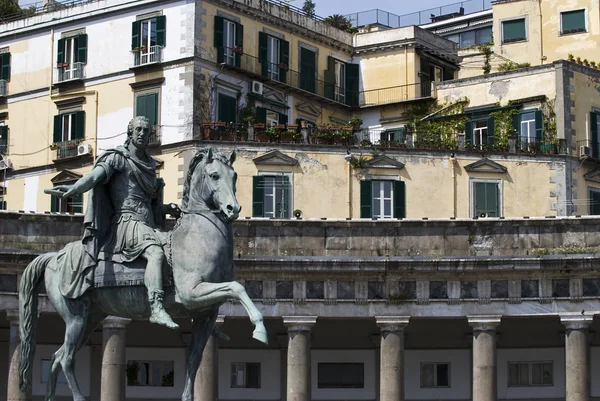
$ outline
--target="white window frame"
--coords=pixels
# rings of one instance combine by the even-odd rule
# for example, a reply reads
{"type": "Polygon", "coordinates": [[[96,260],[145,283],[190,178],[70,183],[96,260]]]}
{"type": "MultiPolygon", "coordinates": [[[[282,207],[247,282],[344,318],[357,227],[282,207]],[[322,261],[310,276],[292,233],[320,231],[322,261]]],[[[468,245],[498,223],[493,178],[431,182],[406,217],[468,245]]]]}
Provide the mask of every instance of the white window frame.
{"type": "Polygon", "coordinates": [[[420,387],[422,389],[451,388],[451,362],[421,362],[420,365],[419,375],[420,387]],[[433,365],[433,376],[434,382],[433,386],[425,386],[422,381],[422,370],[424,365],[433,365]],[[437,373],[437,365],[448,365],[448,386],[441,386],[437,384],[438,380],[437,373]]]}
{"type": "Polygon", "coordinates": [[[75,66],[75,62],[76,56],[78,50],[75,44],[75,40],[77,36],[68,37],[64,38],[65,43],[64,54],[64,62],[68,65],[63,68],[63,76],[69,79],[73,78],[76,70],[75,66]]]}
{"type": "Polygon", "coordinates": [[[335,75],[336,79],[335,88],[335,97],[336,101],[341,103],[345,103],[346,93],[345,83],[346,79],[346,63],[335,59],[335,75]]]}
{"type": "Polygon", "coordinates": [[[232,51],[235,46],[236,36],[236,23],[228,19],[224,18],[223,21],[223,45],[224,63],[228,65],[235,65],[235,53],[232,51]]]}
{"type": "Polygon", "coordinates": [[[568,10],[564,10],[559,12],[559,19],[560,27],[559,36],[567,36],[577,34],[585,33],[589,33],[588,11],[588,9],[586,8],[578,8],[580,9],[568,10]],[[584,13],[585,31],[581,32],[571,33],[566,33],[568,34],[563,33],[563,19],[562,17],[564,13],[573,12],[575,11],[584,11],[584,13]]]}
{"type": "Polygon", "coordinates": [[[488,126],[488,119],[477,119],[472,121],[473,123],[473,145],[477,147],[481,150],[487,141],[487,135],[489,127],[488,126]],[[485,127],[477,127],[477,123],[481,123],[481,122],[485,123],[485,127]],[[483,134],[485,130],[485,135],[483,134]]]}
{"type": "Polygon", "coordinates": [[[377,179],[371,181],[372,189],[371,205],[372,209],[372,218],[383,219],[394,219],[394,182],[391,180],[381,180],[377,179]],[[390,209],[391,215],[387,216],[385,214],[385,203],[386,199],[390,201],[391,205],[390,209]],[[390,192],[390,197],[385,197],[385,190],[384,186],[387,184],[391,185],[390,192]],[[376,216],[374,211],[376,202],[378,202],[380,207],[380,215],[376,216]],[[380,184],[380,190],[378,196],[376,196],[375,191],[375,186],[376,182],[380,184]]]}
{"type": "MultiPolygon", "coordinates": [[[[151,46],[152,39],[151,34],[153,26],[156,32],[157,26],[157,20],[155,16],[151,18],[143,19],[139,21],[140,25],[140,63],[143,64],[147,64],[156,58],[155,54],[157,53],[157,45],[151,46]],[[143,41],[145,31],[147,31],[146,35],[147,39],[145,43],[143,41]],[[145,51],[141,49],[143,47],[145,47],[145,51]]],[[[155,41],[157,38],[155,36],[155,41]]]]}
{"type": "Polygon", "coordinates": [[[263,374],[262,370],[263,367],[261,362],[232,362],[231,365],[232,368],[230,372],[231,375],[230,380],[230,388],[235,389],[253,389],[257,390],[262,388],[263,374]],[[259,368],[259,380],[258,387],[247,387],[247,364],[257,364],[259,368]],[[245,372],[243,374],[243,383],[240,384],[240,376],[239,371],[245,372]],[[235,367],[235,376],[237,380],[234,386],[233,370],[235,367]],[[243,369],[239,368],[243,365],[243,369]]]}
{"type": "Polygon", "coordinates": [[[522,16],[514,17],[503,19],[500,22],[500,33],[501,45],[510,45],[512,44],[528,42],[529,40],[529,32],[528,25],[529,27],[528,20],[528,15],[524,15],[522,16]],[[504,40],[504,22],[508,22],[516,20],[522,20],[522,18],[525,22],[525,39],[521,41],[505,43],[504,40]]]}
{"type": "Polygon", "coordinates": [[[279,79],[279,74],[280,54],[281,42],[279,38],[267,34],[267,58],[268,78],[278,81],[279,79]]]}
{"type": "Polygon", "coordinates": [[[74,132],[73,128],[75,124],[76,116],[76,110],[70,111],[61,113],[61,128],[62,142],[67,142],[73,140],[74,132]]]}
{"type": "MultiPolygon", "coordinates": [[[[507,361],[507,387],[524,387],[528,388],[535,387],[553,387],[555,382],[554,379],[554,361],[550,360],[543,361],[507,361]],[[552,384],[532,384],[532,364],[540,364],[541,374],[543,374],[543,364],[551,364],[552,380],[552,384]],[[528,380],[529,384],[510,384],[510,366],[515,364],[518,365],[524,364],[528,364],[528,380]]],[[[543,382],[543,376],[542,379],[543,382]]]]}
{"type": "MultiPolygon", "coordinates": [[[[282,217],[285,219],[293,217],[293,173],[289,172],[284,172],[278,171],[280,172],[268,171],[259,171],[258,175],[267,177],[269,176],[273,177],[280,176],[287,176],[289,180],[289,185],[290,185],[288,198],[289,200],[288,208],[289,208],[289,217],[282,217]]],[[[274,216],[275,212],[275,207],[276,203],[275,198],[275,191],[273,191],[273,216],[267,216],[266,213],[262,217],[268,218],[272,217],[277,218],[281,218],[277,216],[274,216]]],[[[266,196],[263,199],[264,204],[266,204],[266,196]]]]}
{"type": "Polygon", "coordinates": [[[279,113],[268,109],[266,111],[266,126],[267,128],[272,127],[276,125],[279,125],[279,113]],[[276,116],[276,118],[270,118],[273,116],[269,116],[269,113],[277,115],[276,116]]]}
{"type": "Polygon", "coordinates": [[[469,217],[471,218],[475,217],[475,183],[497,183],[499,194],[498,192],[499,202],[498,201],[499,217],[503,217],[503,179],[485,179],[471,178],[469,185],[469,217]]]}
{"type": "Polygon", "coordinates": [[[535,144],[537,140],[536,133],[536,125],[535,114],[539,109],[528,109],[522,110],[519,114],[519,119],[520,135],[521,143],[525,139],[527,140],[527,144],[535,144]],[[533,114],[533,120],[522,120],[522,117],[526,114],[533,114]],[[526,137],[524,134],[524,126],[528,127],[526,137]],[[530,127],[529,123],[533,123],[533,132],[528,128],[530,127]]]}

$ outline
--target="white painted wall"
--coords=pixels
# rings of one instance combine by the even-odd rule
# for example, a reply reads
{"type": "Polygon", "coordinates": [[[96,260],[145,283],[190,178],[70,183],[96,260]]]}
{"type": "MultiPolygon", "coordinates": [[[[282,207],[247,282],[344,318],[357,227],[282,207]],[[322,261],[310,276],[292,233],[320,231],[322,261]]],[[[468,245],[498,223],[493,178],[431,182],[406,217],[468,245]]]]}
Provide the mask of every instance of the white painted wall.
{"type": "Polygon", "coordinates": [[[100,155],[103,151],[123,144],[127,136],[126,132],[128,123],[133,116],[134,111],[133,104],[133,94],[131,94],[132,106],[127,108],[123,108],[116,112],[98,116],[98,130],[97,134],[98,140],[98,155],[100,155]]]}
{"type": "Polygon", "coordinates": [[[176,399],[180,398],[184,387],[186,362],[185,357],[186,352],[184,348],[127,348],[126,353],[126,357],[127,361],[132,360],[159,361],[174,361],[174,387],[126,387],[126,398],[153,399],[176,399]]]}
{"type": "Polygon", "coordinates": [[[39,182],[39,176],[35,176],[27,177],[24,181],[25,189],[24,187],[24,192],[23,211],[37,211],[37,202],[39,182]]]}
{"type": "Polygon", "coordinates": [[[312,400],[369,400],[376,399],[376,379],[375,350],[314,350],[311,354],[311,372],[312,400]],[[353,362],[364,363],[364,389],[318,389],[318,363],[351,363],[353,362]]]}
{"type": "MultiPolygon", "coordinates": [[[[53,353],[57,351],[60,345],[41,345],[37,344],[36,348],[33,366],[32,385],[32,393],[34,396],[45,395],[46,389],[46,383],[42,383],[42,377],[41,360],[46,359],[51,359],[53,353]]],[[[91,354],[91,350],[89,346],[85,346],[75,355],[76,365],[75,375],[80,388],[84,396],[90,396],[90,388],[91,354]]],[[[71,396],[71,392],[66,383],[59,381],[56,388],[56,395],[61,396],[71,396]]]]}
{"type": "Polygon", "coordinates": [[[165,81],[162,87],[161,100],[161,120],[160,120],[162,140],[162,144],[167,144],[181,141],[186,139],[185,133],[188,132],[188,138],[191,138],[192,126],[192,97],[193,95],[191,86],[186,87],[183,80],[180,80],[180,75],[185,73],[185,67],[177,67],[179,68],[168,69],[164,71],[165,81]]]}
{"type": "Polygon", "coordinates": [[[219,367],[218,371],[219,381],[219,399],[224,400],[280,400],[281,396],[280,380],[281,376],[280,350],[247,350],[221,349],[219,352],[219,367]],[[249,389],[231,388],[231,364],[237,362],[250,362],[261,363],[261,389],[249,389]]]}
{"type": "Polygon", "coordinates": [[[565,352],[564,348],[542,348],[538,349],[528,348],[526,349],[498,349],[497,354],[497,393],[499,399],[536,399],[565,398],[565,352]],[[508,362],[526,362],[528,361],[552,361],[554,372],[554,386],[522,387],[508,387],[508,362]]]}
{"type": "Polygon", "coordinates": [[[435,400],[442,399],[446,400],[471,399],[471,355],[469,350],[407,350],[405,353],[405,398],[408,400],[435,400]],[[425,362],[450,363],[450,388],[421,388],[420,371],[420,365],[425,362]]]}

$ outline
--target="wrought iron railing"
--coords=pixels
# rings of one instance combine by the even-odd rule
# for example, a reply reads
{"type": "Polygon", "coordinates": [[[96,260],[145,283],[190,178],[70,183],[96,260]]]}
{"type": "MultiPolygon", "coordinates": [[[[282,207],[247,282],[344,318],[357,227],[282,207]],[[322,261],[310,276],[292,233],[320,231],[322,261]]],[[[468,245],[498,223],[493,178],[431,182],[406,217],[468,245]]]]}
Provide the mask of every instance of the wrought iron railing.
{"type": "Polygon", "coordinates": [[[78,153],[78,144],[73,142],[63,142],[55,144],[56,148],[56,156],[54,160],[58,160],[72,158],[77,157],[78,153]]]}
{"type": "Polygon", "coordinates": [[[244,71],[259,80],[267,82],[271,86],[284,85],[302,91],[307,94],[311,94],[321,98],[330,100],[339,104],[344,104],[353,107],[358,107],[358,92],[352,91],[347,88],[323,81],[317,78],[317,71],[307,74],[303,74],[290,68],[287,65],[267,62],[261,62],[258,57],[243,53],[243,49],[222,47],[217,49],[217,62],[225,67],[244,71]]]}
{"type": "Polygon", "coordinates": [[[148,146],[152,147],[153,146],[157,146],[161,145],[161,133],[160,126],[154,126],[150,135],[149,138],[148,146]]]}
{"type": "Polygon", "coordinates": [[[558,153],[558,145],[556,141],[545,139],[541,139],[539,140],[534,138],[532,139],[521,137],[516,137],[516,151],[519,153],[533,153],[538,154],[542,153],[553,154],[558,153]]]}
{"type": "Polygon", "coordinates": [[[142,47],[138,49],[134,50],[134,66],[139,66],[161,62],[162,46],[155,45],[155,46],[146,47],[142,47]]]}
{"type": "Polygon", "coordinates": [[[84,78],[84,63],[80,62],[76,62],[74,63],[65,65],[61,67],[58,67],[58,82],[62,82],[74,80],[79,80],[84,78]]]}
{"type": "Polygon", "coordinates": [[[432,81],[423,81],[423,82],[385,88],[361,91],[359,95],[359,103],[360,107],[366,107],[397,103],[402,102],[425,98],[435,97],[432,81]]]}

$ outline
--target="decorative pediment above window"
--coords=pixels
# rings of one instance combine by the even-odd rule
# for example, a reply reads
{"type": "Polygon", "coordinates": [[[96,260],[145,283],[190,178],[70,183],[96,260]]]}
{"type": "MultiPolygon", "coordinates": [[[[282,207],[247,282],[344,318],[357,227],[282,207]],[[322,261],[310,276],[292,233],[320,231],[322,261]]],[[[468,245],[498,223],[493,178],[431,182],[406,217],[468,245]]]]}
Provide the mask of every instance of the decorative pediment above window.
{"type": "Polygon", "coordinates": [[[63,170],[51,179],[51,182],[55,185],[59,185],[63,184],[72,183],[76,181],[82,177],[82,175],[71,171],[69,170],[63,170]]]}
{"type": "Polygon", "coordinates": [[[504,173],[508,170],[506,167],[500,164],[486,158],[480,160],[464,167],[467,172],[488,173],[504,173]]]}
{"type": "Polygon", "coordinates": [[[305,102],[298,104],[296,107],[297,110],[313,116],[320,116],[320,111],[316,106],[311,103],[305,102]]]}
{"type": "Polygon", "coordinates": [[[253,161],[256,165],[269,165],[290,166],[294,166],[298,164],[298,160],[289,156],[288,156],[277,150],[273,150],[261,156],[254,158],[253,161]]]}
{"type": "Polygon", "coordinates": [[[390,157],[385,155],[381,155],[369,160],[365,163],[365,168],[372,168],[393,169],[400,169],[404,168],[404,164],[390,157]]]}
{"type": "Polygon", "coordinates": [[[594,169],[590,169],[584,176],[585,180],[596,182],[600,182],[600,168],[592,168],[594,169]]]}
{"type": "Polygon", "coordinates": [[[267,100],[269,100],[283,105],[287,105],[287,96],[282,92],[266,86],[265,85],[263,93],[263,97],[267,100]]]}

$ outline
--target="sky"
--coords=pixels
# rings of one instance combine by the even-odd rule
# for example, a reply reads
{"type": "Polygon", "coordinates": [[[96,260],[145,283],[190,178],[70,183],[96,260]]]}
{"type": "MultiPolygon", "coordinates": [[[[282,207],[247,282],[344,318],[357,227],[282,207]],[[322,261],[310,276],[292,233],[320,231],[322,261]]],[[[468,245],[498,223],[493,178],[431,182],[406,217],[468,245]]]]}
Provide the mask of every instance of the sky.
{"type": "MultiPolygon", "coordinates": [[[[313,0],[316,4],[316,14],[320,16],[325,17],[334,14],[340,14],[344,15],[374,9],[381,9],[399,15],[410,13],[457,2],[457,0],[422,0],[418,1],[400,0],[372,0],[368,1],[362,0],[313,0]]],[[[298,7],[302,7],[304,0],[295,0],[290,3],[298,7]]]]}

